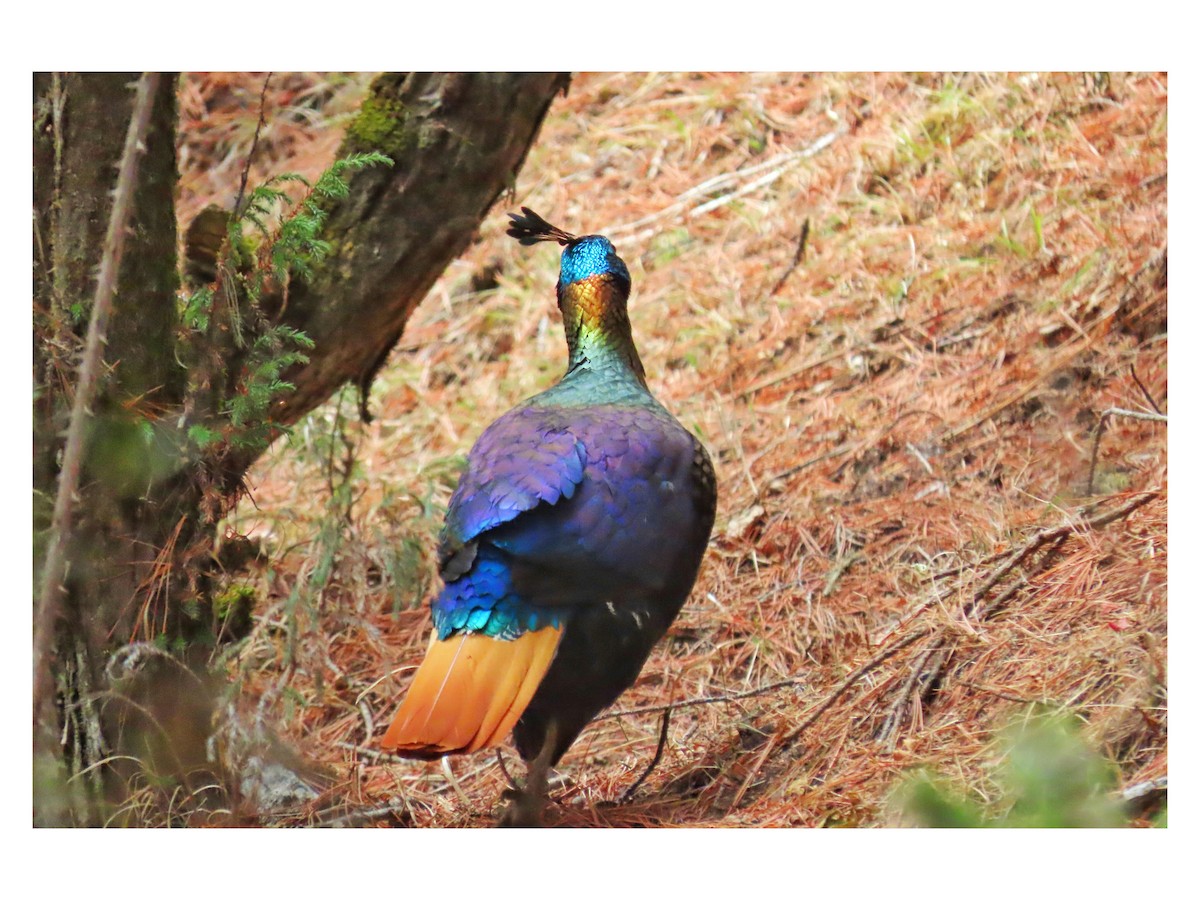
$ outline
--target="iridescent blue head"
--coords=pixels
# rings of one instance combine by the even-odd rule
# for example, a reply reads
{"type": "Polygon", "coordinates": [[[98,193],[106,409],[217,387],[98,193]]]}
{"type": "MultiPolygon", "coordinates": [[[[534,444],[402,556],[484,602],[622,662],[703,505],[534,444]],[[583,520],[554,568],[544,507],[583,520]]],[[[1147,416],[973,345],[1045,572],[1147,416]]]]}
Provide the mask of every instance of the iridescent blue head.
{"type": "Polygon", "coordinates": [[[563,246],[557,295],[569,351],[568,374],[582,370],[624,373],[645,386],[644,370],[634,345],[627,308],[631,285],[629,270],[608,239],[600,235],[575,236],[547,222],[527,207],[523,207],[520,215],[510,213],[511,223],[507,233],[525,246],[544,241],[555,241],[563,246]]]}
{"type": "Polygon", "coordinates": [[[618,256],[612,243],[606,238],[600,235],[588,235],[577,239],[567,245],[562,254],[559,282],[559,286],[563,287],[595,275],[609,275],[622,282],[627,292],[631,283],[630,274],[623,260],[618,256]]]}

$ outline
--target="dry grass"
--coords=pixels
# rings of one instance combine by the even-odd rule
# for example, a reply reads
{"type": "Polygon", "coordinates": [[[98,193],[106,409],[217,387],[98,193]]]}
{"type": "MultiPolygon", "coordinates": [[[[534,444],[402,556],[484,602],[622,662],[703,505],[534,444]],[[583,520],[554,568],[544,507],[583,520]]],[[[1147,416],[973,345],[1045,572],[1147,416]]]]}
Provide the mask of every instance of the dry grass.
{"type": "MultiPolygon", "coordinates": [[[[1087,495],[1093,435],[1105,409],[1166,410],[1166,76],[602,75],[579,75],[568,98],[557,101],[519,180],[515,199],[571,230],[611,235],[635,277],[631,317],[653,389],[684,423],[702,435],[717,463],[722,491],[715,534],[690,603],[614,714],[591,725],[564,761],[552,821],[568,825],[863,825],[890,822],[886,799],[902,772],[925,764],[984,800],[995,798],[993,733],[1032,702],[1074,711],[1128,785],[1166,774],[1166,424],[1111,416],[1087,495]],[[742,698],[676,708],[663,761],[629,803],[614,805],[655,751],[662,704],[739,694],[742,698]],[[805,221],[811,222],[802,260],[794,266],[805,221]]],[[[320,799],[271,821],[488,825],[505,778],[491,756],[419,764],[370,754],[426,641],[432,543],[463,454],[488,421],[558,377],[565,355],[553,300],[556,254],[508,241],[498,206],[467,254],[451,266],[415,315],[371,398],[378,424],[361,427],[347,398],[316,413],[252,473],[253,497],[232,524],[270,548],[253,634],[230,662],[242,706],[258,710],[329,774],[320,799]]],[[[336,118],[278,138],[263,170],[318,170],[336,146],[336,118]]],[[[223,84],[256,100],[220,122],[228,135],[252,133],[261,78],[223,84]]],[[[186,178],[185,211],[230,191],[224,175],[186,178]]],[[[223,136],[226,158],[247,142],[223,136]]],[[[202,78],[186,89],[212,98],[202,78]]]]}

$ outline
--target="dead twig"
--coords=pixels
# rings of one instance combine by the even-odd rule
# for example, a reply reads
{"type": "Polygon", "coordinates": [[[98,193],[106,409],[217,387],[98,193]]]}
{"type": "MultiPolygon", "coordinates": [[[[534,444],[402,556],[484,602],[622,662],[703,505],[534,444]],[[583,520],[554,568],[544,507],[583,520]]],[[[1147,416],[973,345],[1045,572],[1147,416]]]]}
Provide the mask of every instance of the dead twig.
{"type": "Polygon", "coordinates": [[[259,140],[262,128],[265,122],[266,97],[272,73],[267,73],[260,93],[259,112],[258,120],[249,150],[241,173],[239,189],[233,209],[233,214],[238,217],[242,211],[242,205],[247,187],[250,170],[259,140]]]}
{"type": "Polygon", "coordinates": [[[797,248],[791,262],[767,296],[772,297],[776,296],[782,289],[788,279],[803,260],[809,237],[811,220],[806,216],[797,244],[797,248]]]}
{"type": "Polygon", "coordinates": [[[878,742],[887,744],[887,753],[894,753],[899,731],[899,727],[905,716],[904,709],[918,682],[926,674],[925,669],[929,659],[944,645],[940,639],[923,651],[902,688],[898,691],[895,699],[883,723],[877,731],[875,737],[878,742]]]}
{"type": "Polygon", "coordinates": [[[931,477],[935,477],[935,473],[926,456],[910,442],[906,442],[905,447],[917,460],[931,477]]]}
{"type": "Polygon", "coordinates": [[[383,818],[394,817],[398,823],[403,824],[411,822],[412,816],[407,804],[403,799],[391,801],[381,806],[363,810],[356,810],[333,818],[317,819],[310,827],[325,828],[339,828],[354,827],[383,818]]]}
{"type": "Polygon", "coordinates": [[[1162,411],[1147,388],[1138,376],[1135,365],[1131,362],[1130,367],[1130,373],[1135,383],[1142,392],[1146,400],[1156,413],[1163,415],[1162,411]]]}
{"type": "Polygon", "coordinates": [[[754,783],[767,760],[772,756],[775,749],[776,739],[773,735],[759,753],[740,785],[738,790],[726,809],[731,810],[739,808],[744,798],[754,783]]]}
{"type": "Polygon", "coordinates": [[[926,627],[912,633],[876,655],[856,669],[839,683],[830,694],[810,711],[799,724],[779,742],[780,749],[788,749],[848,690],[862,678],[902,650],[932,633],[932,628],[926,627]]]}
{"type": "MultiPolygon", "coordinates": [[[[961,573],[969,568],[980,568],[1008,557],[1008,561],[990,575],[983,585],[974,592],[971,604],[966,608],[971,609],[1000,581],[1038,549],[1048,543],[1061,540],[1073,534],[1102,527],[1127,516],[1142,505],[1159,496],[1159,492],[1155,490],[1140,495],[1115,510],[1074,523],[1070,523],[1051,529],[1045,529],[1034,535],[1019,548],[1012,548],[993,555],[973,565],[959,565],[929,577],[925,582],[930,582],[961,573]]],[[[953,589],[941,592],[922,602],[914,609],[902,616],[879,640],[885,640],[930,607],[949,596],[953,589]]]]}
{"type": "MultiPolygon", "coordinates": [[[[1154,413],[1149,413],[1127,410],[1121,408],[1113,407],[1102,412],[1093,441],[1086,492],[1090,496],[1093,492],[1094,481],[1100,441],[1108,421],[1112,416],[1118,416],[1140,420],[1167,423],[1167,417],[1158,412],[1154,413]]],[[[1153,402],[1147,391],[1147,398],[1153,406],[1153,402]]]]}
{"type": "Polygon", "coordinates": [[[1033,699],[974,682],[961,679],[958,683],[970,689],[998,697],[1009,702],[1024,704],[1033,703],[1033,699]]]}
{"type": "Polygon", "coordinates": [[[391,764],[412,762],[412,760],[396,755],[373,750],[350,742],[337,741],[332,744],[340,748],[352,751],[361,756],[380,764],[387,763],[391,764]]]}
{"type": "Polygon", "coordinates": [[[863,554],[858,550],[835,559],[828,574],[821,594],[822,598],[828,598],[833,594],[837,584],[845,573],[856,563],[864,558],[863,554]]]}
{"type": "Polygon", "coordinates": [[[839,447],[781,471],[767,479],[768,483],[778,480],[787,478],[823,461],[841,456],[848,452],[861,449],[865,446],[865,442],[851,442],[839,447]]]}
{"type": "Polygon", "coordinates": [[[711,697],[699,698],[667,704],[606,713],[595,717],[593,721],[658,712],[663,712],[695,706],[737,701],[761,695],[783,687],[792,686],[805,682],[807,676],[799,676],[791,678],[784,679],[750,690],[711,697]]]}
{"type": "Polygon", "coordinates": [[[663,713],[660,735],[655,753],[649,765],[639,777],[622,796],[619,802],[623,804],[629,801],[639,788],[653,771],[661,760],[664,750],[668,735],[668,730],[671,712],[671,708],[667,708],[663,713]]]}
{"type": "Polygon", "coordinates": [[[1168,786],[1168,776],[1161,777],[1141,782],[1126,788],[1121,793],[1122,799],[1128,802],[1145,796],[1151,793],[1160,791],[1165,792],[1168,786]]]}

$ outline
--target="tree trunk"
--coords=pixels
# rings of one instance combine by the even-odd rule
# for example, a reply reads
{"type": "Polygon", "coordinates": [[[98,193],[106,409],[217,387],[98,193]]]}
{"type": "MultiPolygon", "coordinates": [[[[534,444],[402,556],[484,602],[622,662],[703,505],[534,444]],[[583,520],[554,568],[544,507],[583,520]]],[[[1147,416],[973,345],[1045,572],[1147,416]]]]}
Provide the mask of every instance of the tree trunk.
{"type": "Polygon", "coordinates": [[[328,231],[334,250],[312,283],[293,285],[282,318],[285,323],[304,330],[317,344],[309,365],[291,375],[297,389],[285,397],[275,417],[285,425],[297,421],[348,380],[357,383],[364,393],[400,336],[413,309],[449,263],[464,251],[488,210],[504,190],[511,188],[553,97],[567,82],[558,74],[483,74],[386,74],[376,79],[357,119],[350,129],[339,155],[378,149],[394,159],[394,166],[367,169],[355,175],[348,197],[331,210],[328,231]]]}
{"type": "MultiPolygon", "coordinates": [[[[108,375],[92,413],[74,530],[67,536],[69,570],[55,644],[56,698],[35,697],[35,823],[96,823],[110,804],[121,803],[133,774],[110,760],[121,755],[152,757],[154,771],[184,780],[204,763],[203,743],[212,709],[193,701],[204,672],[175,677],[161,665],[137,667],[150,686],[113,682],[115,670],[135,653],[110,654],[133,641],[166,640],[192,669],[200,669],[208,651],[192,640],[207,629],[206,567],[216,523],[236,499],[242,476],[262,448],[216,448],[202,453],[186,442],[187,426],[221,415],[222,400],[238,389],[241,365],[258,329],[284,324],[313,338],[310,361],[283,376],[296,385],[270,408],[271,424],[286,427],[317,406],[348,380],[358,384],[363,398],[416,305],[449,262],[462,252],[495,199],[512,184],[553,97],[566,81],[559,75],[469,74],[386,74],[377,78],[343,144],[342,155],[378,149],[393,159],[394,166],[362,169],[351,177],[348,197],[328,204],[324,238],[333,249],[308,282],[295,281],[266,295],[246,341],[216,332],[202,356],[211,376],[197,391],[197,374],[184,370],[175,223],[175,79],[165,79],[157,97],[105,351],[108,375]]],[[[132,105],[131,75],[37,75],[34,79],[34,405],[35,571],[40,571],[75,367],[108,218],[115,175],[132,105]]]]}
{"type": "MultiPolygon", "coordinates": [[[[66,541],[67,574],[63,621],[55,644],[57,694],[63,722],[51,721],[51,697],[36,697],[39,771],[35,783],[35,807],[49,823],[62,823],[69,810],[78,819],[104,791],[97,771],[74,781],[72,790],[54,790],[53,763],[58,757],[46,739],[54,732],[72,749],[71,759],[86,765],[102,757],[108,748],[94,696],[101,690],[104,652],[113,637],[128,640],[136,595],[165,540],[164,523],[152,505],[135,499],[149,484],[153,462],[142,450],[139,424],[182,399],[184,376],[170,355],[177,320],[176,293],[174,190],[177,179],[175,145],[175,77],[165,78],[155,96],[107,338],[106,362],[111,371],[93,406],[77,507],[84,511],[66,541]]],[[[35,160],[51,163],[35,173],[35,355],[35,535],[47,520],[54,493],[55,464],[66,422],[74,364],[86,323],[132,105],[135,74],[41,76],[37,78],[35,160]]]]}

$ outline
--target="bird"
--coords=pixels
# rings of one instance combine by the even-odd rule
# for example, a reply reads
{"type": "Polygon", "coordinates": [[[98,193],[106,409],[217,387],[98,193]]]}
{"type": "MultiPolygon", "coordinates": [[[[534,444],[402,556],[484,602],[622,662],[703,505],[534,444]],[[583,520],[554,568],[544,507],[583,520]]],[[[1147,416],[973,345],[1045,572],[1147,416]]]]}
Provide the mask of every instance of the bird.
{"type": "Polygon", "coordinates": [[[566,372],[558,382],[491,422],[473,446],[447,510],[436,552],[443,588],[431,601],[432,631],[427,651],[380,745],[398,756],[429,759],[499,747],[511,734],[527,769],[524,787],[510,791],[498,825],[538,826],[548,797],[548,775],[588,723],[635,682],[653,647],[665,634],[693,588],[714,522],[718,483],[707,449],[652,395],[632,334],[628,305],[632,285],[629,269],[607,237],[596,234],[577,236],[553,226],[526,206],[511,214],[507,234],[526,246],[555,241],[563,247],[556,290],[568,351],[566,372]]]}

